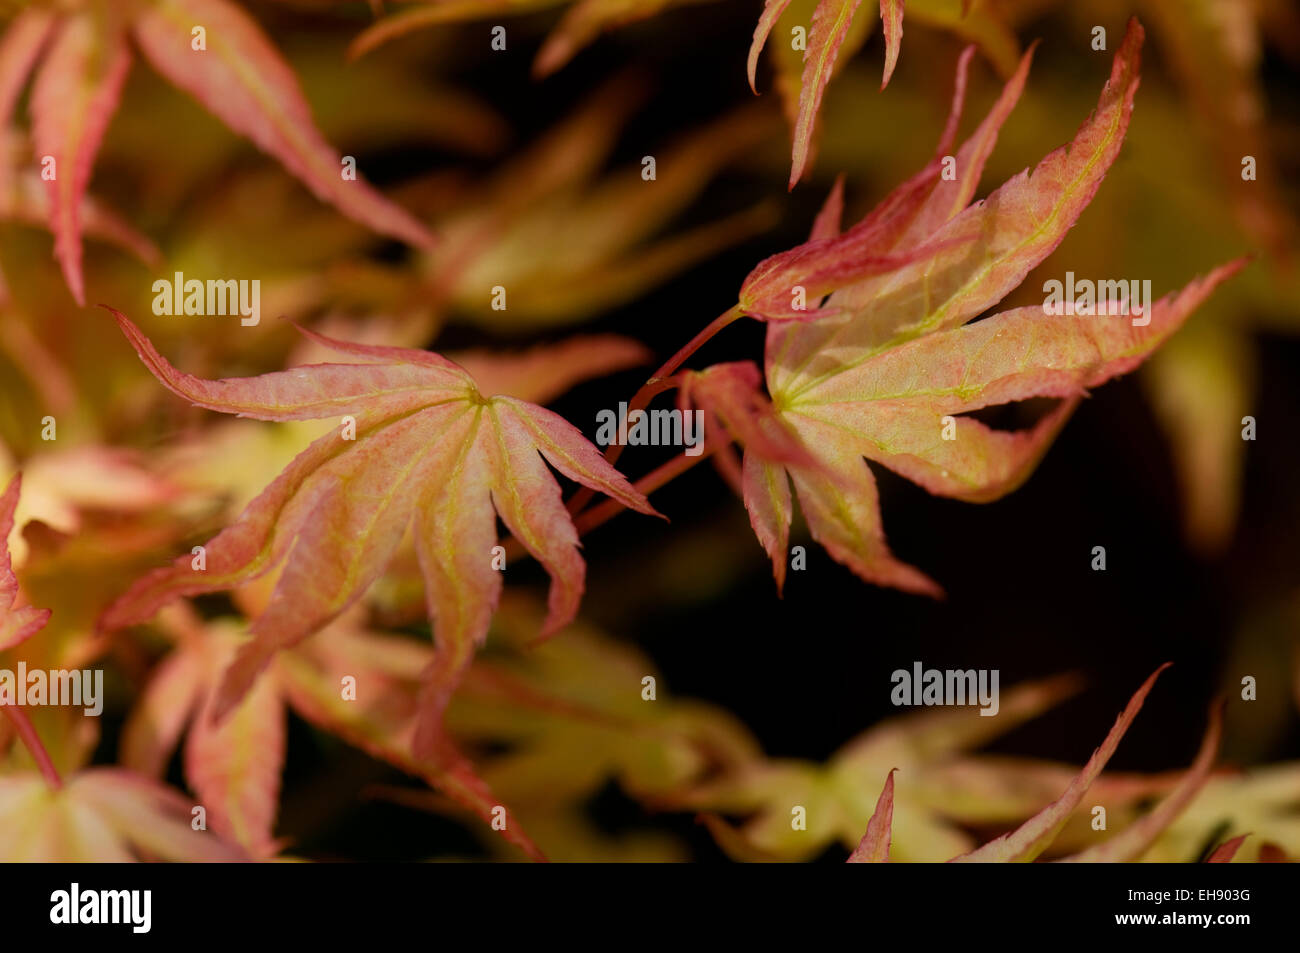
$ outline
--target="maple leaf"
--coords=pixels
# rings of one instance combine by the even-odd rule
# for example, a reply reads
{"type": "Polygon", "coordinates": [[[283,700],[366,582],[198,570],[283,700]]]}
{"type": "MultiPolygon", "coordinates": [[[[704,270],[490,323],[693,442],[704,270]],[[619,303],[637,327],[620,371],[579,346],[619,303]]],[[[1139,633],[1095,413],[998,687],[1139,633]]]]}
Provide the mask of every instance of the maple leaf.
{"type": "MultiPolygon", "coordinates": [[[[635,854],[638,839],[623,834],[615,838],[593,827],[583,808],[612,783],[629,796],[653,809],[715,770],[736,768],[753,760],[759,751],[748,731],[726,712],[710,704],[670,694],[654,664],[639,650],[579,620],[560,638],[534,647],[534,634],[545,609],[537,599],[512,592],[504,597],[493,626],[495,652],[477,657],[447,714],[448,731],[474,756],[476,771],[509,808],[512,827],[519,818],[533,836],[542,839],[552,860],[649,859],[635,854]],[[649,705],[643,698],[647,674],[657,678],[657,700],[649,705]]],[[[391,797],[406,805],[445,814],[461,813],[436,794],[404,791],[391,797]]],[[[284,654],[279,662],[297,666],[301,650],[284,654]]],[[[335,689],[330,693],[335,708],[346,708],[335,689]]],[[[420,669],[416,659],[405,663],[412,674],[420,669]]],[[[659,855],[665,845],[642,845],[659,855]]],[[[408,642],[402,651],[428,649],[408,642]]],[[[322,678],[322,684],[337,686],[337,679],[322,678]]],[[[347,673],[350,669],[332,666],[329,671],[347,673]]],[[[499,836],[488,841],[500,851],[499,836]]]]}
{"type": "MultiPolygon", "coordinates": [[[[1293,857],[1300,856],[1300,820],[1297,816],[1297,805],[1300,801],[1300,762],[1292,761],[1277,764],[1261,765],[1242,771],[1215,775],[1208,780],[1196,798],[1164,831],[1144,856],[1144,860],[1156,862],[1185,862],[1201,855],[1211,833],[1223,836],[1231,832],[1254,833],[1251,843],[1236,854],[1236,861],[1266,861],[1274,852],[1293,857]]],[[[1078,847],[1077,836],[1071,846],[1078,847]]]]}
{"type": "Polygon", "coordinates": [[[742,108],[677,137],[656,151],[653,187],[647,187],[642,166],[617,169],[596,179],[629,116],[647,92],[635,75],[624,74],[598,88],[585,102],[466,196],[458,209],[436,220],[445,242],[420,258],[426,281],[418,290],[420,300],[449,301],[463,315],[496,328],[514,329],[570,323],[600,313],[771,224],[774,209],[764,203],[671,234],[658,234],[708,187],[719,171],[762,144],[774,128],[773,118],[759,108],[742,108]],[[497,285],[509,291],[509,309],[493,309],[488,291],[497,285]]]}
{"type": "MultiPolygon", "coordinates": [[[[55,194],[34,170],[17,171],[14,167],[19,138],[10,129],[15,106],[28,76],[55,29],[56,17],[50,10],[30,6],[22,12],[0,38],[0,202],[0,216],[28,224],[45,225],[54,229],[63,253],[80,255],[79,248],[69,249],[51,200],[55,194]]],[[[156,264],[160,253],[149,239],[135,231],[114,212],[86,193],[85,182],[80,182],[81,200],[76,212],[80,233],[108,241],[134,254],[148,265],[156,264]]],[[[44,87],[48,95],[75,95],[51,78],[44,87]]],[[[47,123],[42,131],[44,138],[53,138],[53,125],[47,123]]],[[[99,137],[85,136],[87,147],[99,137]]],[[[79,186],[75,178],[69,178],[69,184],[79,186]]]]}
{"type": "MultiPolygon", "coordinates": [[[[1117,748],[1166,664],[1154,672],[1133,696],[1104,741],[1059,798],[1017,828],[975,850],[954,858],[952,862],[1031,862],[1050,847],[1117,748]]],[[[1079,853],[1063,858],[1060,862],[1124,862],[1139,859],[1194,798],[1207,781],[1216,754],[1221,733],[1222,704],[1212,708],[1209,726],[1194,763],[1173,790],[1151,811],[1105,841],[1079,853]]],[[[882,842],[887,850],[893,806],[893,776],[891,771],[859,851],[849,858],[850,862],[888,859],[880,855],[882,842]]]]}
{"type": "MultiPolygon", "coordinates": [[[[769,47],[777,73],[777,87],[792,128],[792,162],[788,188],[792,189],[810,167],[821,104],[828,83],[843,60],[857,52],[867,41],[875,19],[856,16],[862,0],[766,0],[748,52],[747,68],[750,87],[757,93],[756,78],[758,58],[778,24],[793,24],[807,31],[806,47],[800,56],[785,41],[769,47]]],[[[899,58],[905,5],[921,22],[949,30],[979,44],[1000,69],[1010,73],[1019,49],[1014,35],[999,19],[981,10],[973,16],[956,9],[955,0],[886,0],[879,0],[879,15],[886,46],[881,91],[887,87],[899,58]]]]}
{"type": "Polygon", "coordinates": [[[791,181],[797,181],[794,171],[795,162],[799,162],[804,175],[811,168],[817,145],[816,133],[820,127],[820,100],[832,73],[842,72],[842,68],[868,41],[877,19],[869,16],[853,17],[840,37],[833,61],[821,72],[808,68],[808,49],[796,49],[792,42],[766,43],[768,37],[773,31],[780,37],[790,36],[794,30],[806,32],[820,5],[820,0],[787,0],[766,5],[752,39],[747,65],[750,88],[757,95],[757,66],[760,53],[766,47],[774,73],[774,85],[792,137],[792,166],[791,181]],[[815,94],[807,83],[814,80],[822,82],[822,91],[815,94]]]}
{"type": "MultiPolygon", "coordinates": [[[[825,89],[831,77],[839,51],[849,35],[860,0],[820,0],[813,12],[804,55],[798,108],[793,136],[794,142],[789,188],[793,188],[802,176],[809,157],[814,126],[825,89]]],[[[756,72],[758,58],[772,30],[789,5],[791,0],[767,0],[754,34],[747,61],[749,82],[752,90],[756,91],[756,72]]],[[[886,36],[887,50],[882,89],[886,86],[896,63],[902,30],[903,0],[880,0],[880,15],[886,36]]]]}
{"type": "MultiPolygon", "coordinates": [[[[290,707],[307,721],[432,784],[490,824],[499,801],[462,759],[449,766],[419,761],[410,754],[420,676],[434,660],[428,647],[362,631],[353,612],[325,629],[309,644],[281,653],[230,716],[218,726],[211,717],[220,676],[245,639],[242,625],[232,618],[203,623],[184,602],[165,607],[159,614],[160,628],[176,645],[154,668],[122,730],[121,764],[147,777],[161,776],[184,731],[183,763],[186,780],[208,810],[212,829],[259,859],[274,856],[283,846],[273,836],[286,743],[286,709],[290,707]],[[342,699],[338,688],[346,676],[356,688],[356,698],[342,699]]],[[[500,833],[537,860],[544,856],[516,822],[500,833]]]]}
{"type": "MultiPolygon", "coordinates": [[[[723,169],[752,154],[774,132],[776,119],[769,111],[751,103],[674,137],[641,161],[602,173],[631,115],[648,96],[648,84],[640,73],[627,71],[599,84],[583,102],[491,173],[470,183],[439,173],[411,184],[403,193],[404,200],[430,220],[443,241],[408,264],[352,266],[334,281],[334,298],[354,307],[359,300],[371,311],[418,310],[440,316],[450,310],[456,318],[508,333],[571,324],[600,315],[776,222],[776,204],[766,199],[725,215],[678,228],[669,228],[706,190],[723,169]],[[497,287],[508,292],[508,308],[495,296],[497,287]]],[[[300,280],[320,284],[318,267],[300,280]]]]}
{"type": "MultiPolygon", "coordinates": [[[[40,771],[20,771],[0,776],[0,859],[9,862],[129,861],[145,855],[174,860],[239,860],[242,853],[213,836],[190,829],[190,804],[176,792],[130,772],[112,768],[81,769],[64,783],[22,708],[9,702],[0,707],[28,748],[40,771]]],[[[17,646],[41,630],[52,615],[50,610],[15,606],[19,590],[5,542],[13,525],[20,494],[21,476],[15,474],[0,498],[0,652],[17,646]]]]}
{"type": "MultiPolygon", "coordinates": [[[[177,489],[146,470],[132,454],[118,449],[92,445],[36,453],[22,462],[26,489],[16,510],[7,536],[10,556],[20,566],[27,557],[27,545],[22,536],[23,527],[30,521],[37,520],[65,534],[74,534],[82,528],[85,512],[102,509],[122,513],[147,511],[176,498],[177,489]]],[[[18,467],[6,445],[0,440],[0,478],[17,473],[18,467]]]]}
{"type": "Polygon", "coordinates": [[[74,775],[58,789],[51,789],[41,776],[29,772],[0,777],[0,858],[7,862],[122,862],[157,858],[166,860],[200,862],[233,862],[247,859],[242,852],[209,833],[191,829],[191,803],[178,792],[128,771],[115,768],[89,768],[74,775]]]}
{"type": "MultiPolygon", "coordinates": [[[[1016,822],[1033,810],[1007,789],[1038,788],[1037,772],[1047,765],[1025,759],[1001,762],[987,773],[1004,783],[989,792],[972,783],[954,788],[947,772],[955,764],[966,766],[990,764],[988,756],[958,758],[963,751],[984,744],[1043,712],[1077,690],[1077,679],[1059,677],[1014,687],[1003,694],[998,718],[984,718],[971,708],[936,709],[889,718],[850,740],[823,765],[792,759],[749,758],[683,790],[666,792],[661,799],[666,807],[705,812],[705,821],[720,846],[733,858],[747,861],[806,860],[818,855],[835,842],[850,850],[861,847],[862,832],[879,806],[866,789],[897,768],[897,797],[891,800],[892,832],[891,859],[904,862],[945,860],[976,846],[952,816],[957,809],[1008,812],[1016,822]],[[791,830],[790,804],[806,806],[807,830],[791,830]],[[719,815],[743,819],[736,828],[719,815]]],[[[1124,784],[1140,795],[1150,793],[1151,784],[1136,785],[1126,778],[1124,784]]],[[[873,837],[867,849],[879,848],[883,842],[873,837]]],[[[1052,770],[1049,780],[1054,784],[1062,774],[1052,770]]]]}
{"type": "MultiPolygon", "coordinates": [[[[1132,20],[1096,109],[1069,144],[968,207],[1000,127],[1021,93],[1033,51],[1029,51],[985,120],[956,152],[954,178],[939,177],[960,116],[969,52],[960,60],[953,109],[934,160],[850,230],[838,235],[839,189],[833,192],[809,242],[761,262],[743,283],[738,311],[769,322],[765,357],[766,383],[777,420],[813,455],[816,468],[779,461],[760,447],[745,448],[743,494],[757,537],[772,558],[778,584],[782,577],[792,511],[790,485],[792,480],[812,535],[835,558],[868,582],[931,595],[942,594],[936,583],[890,554],[881,525],[875,480],[864,458],[889,468],[936,494],[974,502],[994,500],[1023,483],[1086,391],[1136,367],[1181,325],[1214,288],[1245,265],[1238,259],[1153,304],[1146,315],[1049,314],[1044,307],[1022,307],[973,322],[1054,250],[1094,194],[1122,144],[1137,87],[1142,27],[1132,20]],[[963,413],[1033,397],[1058,398],[1058,405],[1028,431],[1000,432],[963,413]]],[[[693,391],[707,404],[711,389],[697,384],[693,391]]]]}
{"type": "Polygon", "coordinates": [[[588,848],[613,846],[582,820],[582,806],[613,781],[631,796],[651,805],[719,765],[735,766],[753,758],[758,750],[746,730],[724,711],[690,699],[661,698],[652,706],[642,701],[645,674],[657,671],[644,654],[578,620],[563,637],[537,646],[534,633],[547,610],[533,597],[507,593],[493,622],[494,653],[476,657],[446,714],[447,731],[474,757],[474,767],[462,763],[455,773],[411,757],[409,740],[415,691],[433,652],[425,644],[369,633],[336,622],[310,641],[277,657],[274,671],[287,682],[289,702],[302,717],[389,763],[428,781],[438,791],[414,794],[407,788],[384,796],[408,806],[459,817],[467,806],[488,822],[494,805],[508,805],[509,824],[490,835],[489,845],[501,852],[501,835],[537,858],[541,853],[515,840],[522,827],[538,838],[548,831],[547,855],[556,860],[592,860],[588,848]],[[357,673],[358,701],[340,701],[339,677],[357,673]]]}
{"type": "MultiPolygon", "coordinates": [[[[1246,246],[1260,250],[1261,265],[1220,291],[1142,367],[1139,382],[1160,427],[1175,466],[1186,538],[1202,555],[1210,555],[1230,542],[1241,504],[1241,483],[1250,443],[1240,435],[1242,418],[1252,413],[1253,396],[1261,370],[1253,337],[1263,313],[1284,313],[1270,302],[1295,299],[1295,271],[1286,267],[1294,249],[1295,209],[1278,194],[1274,174],[1278,167],[1267,132],[1270,119],[1259,73],[1262,46],[1292,34],[1295,24],[1261,22],[1265,9],[1251,4],[1223,4],[1208,0],[1146,2],[1152,42],[1161,45],[1170,82],[1142,89],[1141,120],[1129,130],[1127,173],[1108,185],[1070,236],[1071,263],[1076,274],[1115,274],[1139,258],[1153,281],[1177,281],[1181,261],[1216,262],[1246,246]],[[1192,227],[1205,238],[1189,248],[1183,239],[1192,227]],[[1253,157],[1252,174],[1243,180],[1243,159],[1253,157]],[[1143,203],[1146,214],[1130,216],[1135,202],[1143,203]]],[[[1295,334],[1295,320],[1269,321],[1269,330],[1295,334]]],[[[1084,48],[1070,64],[1057,64],[1068,74],[1091,55],[1084,48]]],[[[1064,7],[1072,27],[1085,22],[1086,14],[1064,7]]],[[[1058,113],[1069,105],[1057,92],[1049,108],[1058,113]]]]}
{"type": "Polygon", "coordinates": [[[224,123],[276,158],[320,198],[371,229],[420,247],[432,244],[432,237],[420,223],[361,180],[345,181],[339,174],[341,157],[321,137],[292,69],[284,62],[252,18],[229,0],[153,0],[124,8],[101,2],[58,13],[42,7],[27,7],[13,20],[0,44],[0,124],[5,126],[29,72],[36,70],[31,99],[34,150],[53,174],[47,177],[50,225],[55,237],[55,253],[74,299],[85,304],[81,243],[85,193],[101,141],[120,100],[136,47],[166,79],[193,96],[224,123]],[[196,48],[195,23],[204,26],[204,46],[196,48]]]}
{"type": "MultiPolygon", "coordinates": [[[[1178,841],[1200,840],[1221,821],[1225,799],[1206,806],[1193,823],[1187,815],[1208,796],[1209,786],[1233,781],[1208,777],[1220,736],[1220,706],[1215,707],[1195,764],[1179,778],[1156,775],[1099,775],[1151,690],[1164,665],[1135,694],[1102,745],[1082,770],[1026,759],[991,756],[957,756],[961,750],[993,739],[1069,695],[1078,683],[1069,677],[1022,685],[1005,695],[997,726],[970,709],[919,712],[888,720],[851,741],[823,767],[787,759],[747,761],[666,800],[666,806],[707,811],[704,820],[722,848],[733,858],[752,861],[811,859],[836,841],[853,850],[849,862],[1029,861],[1050,848],[1089,846],[1063,860],[1134,860],[1152,853],[1166,859],[1169,847],[1161,845],[1179,819],[1188,822],[1178,841]],[[1089,790],[1095,803],[1105,803],[1113,823],[1127,822],[1122,830],[1100,843],[1089,825],[1062,845],[1059,835],[1089,790]],[[1022,822],[1016,830],[979,848],[962,828],[1022,822]],[[790,832],[790,803],[806,806],[807,830],[790,832]],[[1138,805],[1158,794],[1164,797],[1154,809],[1140,815],[1138,805]],[[720,818],[720,814],[745,818],[738,829],[720,818]],[[882,774],[887,779],[877,798],[869,799],[882,774]],[[1043,797],[1054,795],[1053,803],[1039,810],[1043,797]]],[[[1295,775],[1279,773],[1264,782],[1277,807],[1295,795],[1283,785],[1295,775]]],[[[1270,833],[1287,836],[1286,821],[1251,817],[1270,833]]]]}
{"type": "Polygon", "coordinates": [[[1100,746],[1060,797],[1014,831],[956,859],[960,861],[1032,861],[1050,845],[1116,750],[1120,741],[1137,716],[1157,678],[1167,668],[1166,664],[1154,672],[1136,692],[1100,746]]]}
{"type": "Polygon", "coordinates": [[[494,509],[518,541],[545,567],[552,580],[544,638],[572,620],[583,592],[585,565],[578,553],[578,535],[561,499],[561,489],[539,455],[566,476],[642,513],[655,514],[652,507],[571,424],[539,406],[506,396],[483,397],[466,371],[432,352],[346,343],[303,331],[311,339],[359,362],[350,364],[314,364],[252,378],[204,381],[172,368],[128,318],[112,312],[145,365],[169,390],[205,408],[267,420],[345,417],[340,429],[316,440],[230,526],[207,544],[201,570],[189,554],[141,579],[105,612],[100,625],[109,630],[147,620],[161,605],[177,597],[232,588],[285,563],[273,599],[252,625],[253,641],[242,648],[224,676],[213,711],[219,720],[229,713],[278,649],[293,645],[331,621],[356,600],[381,573],[412,521],[438,651],[426,682],[417,752],[428,755],[438,744],[440,717],[460,676],[485,637],[503,583],[491,555],[497,539],[494,509]]]}
{"type": "MultiPolygon", "coordinates": [[[[548,859],[529,834],[532,825],[520,823],[512,806],[506,810],[507,824],[500,826],[502,799],[450,742],[442,744],[435,758],[413,755],[413,739],[419,727],[422,684],[436,657],[429,647],[406,639],[362,630],[346,618],[324,629],[318,637],[280,655],[274,663],[275,680],[285,702],[304,719],[374,757],[428,783],[460,809],[470,811],[492,830],[494,842],[504,840],[538,862],[548,859]],[[355,679],[357,698],[343,700],[339,687],[345,677],[355,679]]],[[[471,688],[474,680],[472,667],[467,679],[471,688]]]]}
{"type": "Polygon", "coordinates": [[[209,716],[216,681],[239,647],[238,626],[216,622],[205,627],[183,603],[164,609],[161,629],[175,640],[178,646],[158,665],[123,727],[121,763],[145,776],[160,777],[188,721],[190,725],[184,752],[184,773],[189,784],[207,810],[213,831],[243,846],[254,857],[271,857],[279,849],[272,836],[285,748],[285,715],[275,671],[260,679],[230,718],[217,727],[209,716]]]}

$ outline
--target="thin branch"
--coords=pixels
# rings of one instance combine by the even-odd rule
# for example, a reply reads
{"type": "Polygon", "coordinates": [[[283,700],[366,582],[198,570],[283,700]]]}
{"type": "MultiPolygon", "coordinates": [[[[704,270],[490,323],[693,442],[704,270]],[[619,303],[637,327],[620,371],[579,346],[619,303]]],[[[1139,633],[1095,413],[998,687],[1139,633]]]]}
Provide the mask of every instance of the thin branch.
{"type": "Polygon", "coordinates": [[[28,750],[51,789],[56,791],[62,788],[62,780],[56,768],[25,711],[16,704],[2,704],[0,707],[13,725],[18,735],[28,750]]]}
{"type": "Polygon", "coordinates": [[[717,317],[684,346],[653,375],[648,383],[670,376],[693,354],[719,332],[743,316],[740,305],[736,305],[717,317]]]}
{"type": "MultiPolygon", "coordinates": [[[[677,455],[639,480],[633,486],[645,495],[648,495],[712,455],[716,447],[706,447],[698,456],[677,455]]],[[[580,535],[602,524],[626,508],[620,501],[609,499],[588,509],[575,518],[574,524],[580,535]]]]}
{"type": "MultiPolygon", "coordinates": [[[[679,367],[701,347],[722,330],[744,316],[740,306],[736,305],[713,320],[657,370],[638,391],[628,403],[628,415],[637,410],[643,410],[655,396],[676,385],[669,379],[679,367]]],[[[579,513],[593,498],[595,492],[583,486],[570,500],[566,507],[571,514],[579,513]]],[[[612,465],[616,464],[623,451],[623,445],[614,444],[605,451],[606,460],[612,465]]]]}

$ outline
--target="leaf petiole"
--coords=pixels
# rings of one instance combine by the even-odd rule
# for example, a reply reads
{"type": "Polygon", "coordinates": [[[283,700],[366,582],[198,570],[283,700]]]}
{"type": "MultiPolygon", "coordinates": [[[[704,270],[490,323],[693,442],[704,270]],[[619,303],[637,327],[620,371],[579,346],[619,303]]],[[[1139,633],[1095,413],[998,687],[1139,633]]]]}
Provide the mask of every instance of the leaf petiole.
{"type": "MultiPolygon", "coordinates": [[[[637,410],[644,410],[653,398],[677,385],[671,375],[700,348],[722,330],[745,315],[739,303],[716,318],[696,335],[653,374],[628,403],[628,415],[637,410]]],[[[566,507],[571,515],[578,513],[590,502],[595,493],[583,486],[570,500],[566,507]]],[[[605,454],[607,461],[612,465],[616,464],[624,445],[614,444],[608,448],[605,454]]]]}
{"type": "Polygon", "coordinates": [[[41,741],[38,734],[24,710],[16,704],[5,704],[0,706],[13,725],[19,737],[23,742],[51,789],[56,791],[62,788],[62,780],[53,762],[41,741]]]}

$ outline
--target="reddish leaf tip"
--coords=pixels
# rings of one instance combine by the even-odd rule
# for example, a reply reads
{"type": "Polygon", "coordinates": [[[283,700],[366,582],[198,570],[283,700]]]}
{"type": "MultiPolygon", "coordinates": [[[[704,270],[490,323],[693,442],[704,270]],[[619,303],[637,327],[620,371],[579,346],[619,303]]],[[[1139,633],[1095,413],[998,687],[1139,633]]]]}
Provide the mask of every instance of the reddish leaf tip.
{"type": "Polygon", "coordinates": [[[1207,863],[1230,863],[1246,839],[1253,833],[1248,832],[1229,840],[1218,846],[1206,859],[1207,863]]]}
{"type": "Polygon", "coordinates": [[[894,799],[894,775],[898,768],[890,768],[887,778],[865,832],[858,846],[849,857],[847,863],[857,863],[888,862],[892,830],[892,819],[894,799]]]}

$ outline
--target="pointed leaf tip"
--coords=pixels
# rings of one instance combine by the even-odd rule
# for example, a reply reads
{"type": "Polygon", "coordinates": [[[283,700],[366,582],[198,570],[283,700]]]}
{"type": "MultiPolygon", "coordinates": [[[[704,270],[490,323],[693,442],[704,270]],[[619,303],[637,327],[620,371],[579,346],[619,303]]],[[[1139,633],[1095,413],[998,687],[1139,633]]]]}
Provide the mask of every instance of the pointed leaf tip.
{"type": "Polygon", "coordinates": [[[1246,839],[1252,835],[1248,833],[1233,838],[1217,847],[1206,860],[1207,863],[1230,863],[1246,839]]]}
{"type": "Polygon", "coordinates": [[[955,858],[953,862],[1031,862],[1050,846],[1107,763],[1140,710],[1157,679],[1172,663],[1166,662],[1154,671],[1133,696],[1100,746],[1058,799],[1016,829],[965,855],[955,858]]]}
{"type": "Polygon", "coordinates": [[[40,66],[31,92],[32,134],[36,154],[52,162],[53,175],[46,180],[51,231],[54,235],[54,252],[74,300],[84,308],[85,298],[82,258],[83,204],[99,147],[118,104],[132,59],[124,30],[111,17],[104,21],[86,11],[64,17],[40,66]]]}
{"type": "Polygon", "coordinates": [[[816,217],[810,233],[809,240],[832,239],[840,235],[844,201],[844,176],[842,172],[837,178],[822,207],[816,217]]]}
{"type": "Polygon", "coordinates": [[[1195,761],[1176,786],[1156,807],[1113,837],[1096,846],[1061,860],[1069,863],[1092,862],[1112,863],[1136,861],[1182,812],[1200,791],[1208,779],[1216,757],[1222,732],[1222,721],[1227,699],[1219,699],[1211,707],[1208,725],[1195,761]]]}
{"type": "Polygon", "coordinates": [[[766,0],[764,9],[754,32],[747,60],[747,72],[750,88],[757,96],[756,77],[758,58],[775,24],[789,4],[791,0],[766,0]]]}
{"type": "Polygon", "coordinates": [[[833,71],[838,53],[846,38],[861,0],[822,0],[815,9],[810,27],[803,67],[799,102],[793,137],[792,166],[788,190],[793,189],[804,173],[810,156],[817,117],[825,90],[833,71]]]}
{"type": "Polygon", "coordinates": [[[250,139],[256,146],[276,159],[319,198],[369,229],[419,248],[430,248],[436,240],[426,227],[359,177],[345,181],[340,174],[341,156],[321,135],[295,74],[254,20],[237,5],[226,0],[157,0],[143,5],[132,23],[138,47],[159,73],[194,98],[232,130],[250,139]],[[190,45],[190,24],[203,22],[207,27],[209,48],[196,56],[190,45]]]}
{"type": "Polygon", "coordinates": [[[880,0],[880,14],[886,45],[886,55],[881,86],[882,91],[887,87],[896,65],[900,50],[903,31],[904,0],[880,0]]]}
{"type": "Polygon", "coordinates": [[[894,795],[894,775],[898,768],[891,768],[886,781],[866,830],[858,846],[848,858],[849,863],[880,862],[889,862],[894,795]]]}

